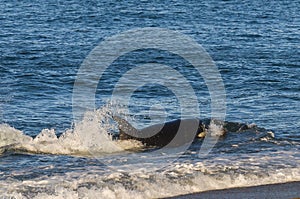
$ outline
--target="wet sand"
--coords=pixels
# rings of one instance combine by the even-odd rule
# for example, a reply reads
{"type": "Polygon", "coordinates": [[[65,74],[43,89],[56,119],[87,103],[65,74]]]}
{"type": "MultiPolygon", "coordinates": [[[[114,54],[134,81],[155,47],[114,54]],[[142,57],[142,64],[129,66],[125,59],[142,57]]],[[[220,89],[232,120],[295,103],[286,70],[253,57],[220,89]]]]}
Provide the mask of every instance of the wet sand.
{"type": "Polygon", "coordinates": [[[291,199],[300,198],[300,181],[296,181],[298,182],[294,182],[275,184],[264,185],[258,186],[248,187],[234,188],[219,190],[215,190],[196,193],[171,197],[169,199],[192,199],[196,198],[211,199],[238,199],[244,198],[259,199],[265,198],[280,199],[291,199]]]}

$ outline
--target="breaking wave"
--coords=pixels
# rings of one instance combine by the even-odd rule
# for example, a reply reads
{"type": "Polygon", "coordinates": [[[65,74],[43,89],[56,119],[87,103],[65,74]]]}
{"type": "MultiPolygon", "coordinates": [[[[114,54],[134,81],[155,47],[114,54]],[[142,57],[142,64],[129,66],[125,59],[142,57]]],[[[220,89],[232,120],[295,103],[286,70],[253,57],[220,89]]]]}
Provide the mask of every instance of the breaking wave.
{"type": "Polygon", "coordinates": [[[234,122],[221,123],[217,121],[203,120],[212,135],[223,135],[223,128],[228,132],[216,145],[217,150],[202,159],[196,156],[198,151],[192,148],[200,146],[202,137],[199,142],[193,143],[189,150],[180,158],[174,161],[172,155],[167,155],[162,158],[173,162],[162,169],[163,162],[155,160],[159,157],[138,153],[135,159],[130,159],[127,153],[134,151],[140,151],[143,147],[142,143],[132,140],[116,140],[112,134],[116,131],[116,124],[112,122],[109,111],[104,107],[93,112],[86,113],[82,121],[75,125],[73,129],[68,129],[58,137],[53,129],[43,129],[37,136],[32,137],[6,124],[0,124],[0,153],[20,153],[67,155],[84,157],[90,162],[94,159],[90,156],[99,155],[102,159],[97,160],[96,167],[89,163],[83,166],[84,170],[78,170],[63,166],[64,173],[59,174],[59,168],[55,168],[51,163],[45,167],[39,168],[39,174],[35,177],[37,171],[23,169],[12,174],[3,172],[3,177],[0,181],[0,192],[3,197],[26,198],[152,198],[165,197],[202,191],[235,187],[250,186],[280,182],[286,182],[300,180],[299,159],[297,152],[271,149],[271,154],[268,147],[272,146],[279,147],[283,142],[277,139],[274,132],[259,127],[254,124],[246,124],[234,122]],[[145,158],[150,160],[141,167],[141,163],[145,158]],[[156,168],[155,172],[147,168],[156,168]],[[290,161],[285,158],[290,156],[290,161]]]}
{"type": "Polygon", "coordinates": [[[300,180],[300,172],[299,168],[284,168],[276,170],[265,171],[260,173],[254,173],[250,171],[246,173],[237,172],[240,170],[232,165],[222,166],[222,170],[211,167],[207,167],[205,162],[203,163],[199,162],[195,164],[184,163],[176,164],[170,169],[165,170],[160,173],[151,173],[141,170],[143,169],[132,171],[131,173],[113,172],[108,174],[86,173],[70,172],[63,176],[54,176],[50,177],[46,176],[34,179],[26,180],[22,181],[14,180],[9,183],[6,181],[4,184],[0,183],[6,191],[2,196],[21,198],[34,198],[38,199],[51,198],[112,198],[159,198],[177,195],[210,190],[238,187],[252,186],[257,185],[287,182],[291,181],[300,180]]]}
{"type": "MultiPolygon", "coordinates": [[[[127,152],[131,150],[139,150],[143,148],[143,144],[141,142],[133,140],[122,140],[114,139],[114,133],[118,131],[116,125],[112,120],[111,114],[106,107],[103,107],[95,111],[86,113],[82,121],[76,124],[73,129],[68,129],[58,137],[56,134],[54,129],[43,129],[36,137],[32,137],[19,130],[12,127],[7,124],[0,124],[0,154],[8,151],[34,153],[48,154],[71,155],[88,156],[92,154],[93,156],[124,152],[127,152]]],[[[234,133],[247,132],[251,131],[253,135],[258,136],[258,132],[260,132],[259,136],[265,135],[264,139],[274,139],[274,133],[258,127],[253,124],[248,125],[234,122],[225,122],[222,126],[229,132],[234,133]]],[[[221,124],[214,120],[204,120],[211,135],[220,136],[224,134],[221,124]]]]}
{"type": "Polygon", "coordinates": [[[65,132],[58,137],[57,136],[54,129],[43,129],[36,137],[32,137],[23,133],[23,132],[6,124],[0,124],[0,153],[3,153],[7,151],[54,154],[69,155],[78,155],[89,156],[90,154],[97,155],[101,155],[121,152],[126,150],[142,148],[141,142],[130,140],[114,140],[111,131],[115,126],[109,121],[105,110],[100,109],[93,112],[89,112],[85,114],[84,118],[80,123],[76,124],[74,128],[66,130],[65,132]]]}

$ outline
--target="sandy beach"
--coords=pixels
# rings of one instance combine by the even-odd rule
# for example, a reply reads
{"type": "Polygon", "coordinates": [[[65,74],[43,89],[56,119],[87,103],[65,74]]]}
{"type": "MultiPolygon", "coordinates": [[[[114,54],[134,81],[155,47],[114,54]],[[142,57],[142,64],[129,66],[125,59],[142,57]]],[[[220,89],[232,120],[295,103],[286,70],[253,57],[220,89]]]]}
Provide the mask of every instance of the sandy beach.
{"type": "Polygon", "coordinates": [[[169,199],[192,199],[197,198],[210,199],[224,199],[228,198],[233,199],[247,198],[256,199],[268,198],[277,199],[291,199],[300,198],[300,181],[292,182],[276,184],[263,185],[259,186],[248,187],[234,188],[208,191],[196,193],[184,195],[172,197],[169,199]]]}

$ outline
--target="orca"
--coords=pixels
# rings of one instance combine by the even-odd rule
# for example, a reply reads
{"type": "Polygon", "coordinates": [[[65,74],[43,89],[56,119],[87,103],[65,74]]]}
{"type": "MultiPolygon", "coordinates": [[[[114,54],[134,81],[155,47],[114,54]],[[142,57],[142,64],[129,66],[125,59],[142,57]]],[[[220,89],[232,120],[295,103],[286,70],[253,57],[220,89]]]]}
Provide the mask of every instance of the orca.
{"type": "MultiPolygon", "coordinates": [[[[113,118],[118,124],[119,131],[118,140],[127,140],[131,139],[136,140],[142,142],[145,146],[150,147],[162,147],[166,146],[171,147],[176,147],[184,145],[192,142],[196,137],[200,139],[205,137],[207,133],[211,120],[207,119],[202,121],[196,118],[192,119],[179,119],[160,124],[156,124],[142,129],[137,129],[124,119],[118,116],[113,116],[113,118]]],[[[225,128],[224,130],[223,134],[225,134],[225,128]]]]}

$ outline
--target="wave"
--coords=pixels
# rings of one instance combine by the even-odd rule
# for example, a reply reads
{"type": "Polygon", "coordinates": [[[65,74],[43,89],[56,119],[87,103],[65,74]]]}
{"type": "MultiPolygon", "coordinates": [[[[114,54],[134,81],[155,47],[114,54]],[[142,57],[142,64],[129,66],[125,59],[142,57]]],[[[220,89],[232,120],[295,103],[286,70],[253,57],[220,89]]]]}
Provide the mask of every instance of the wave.
{"type": "MultiPolygon", "coordinates": [[[[28,180],[21,181],[8,179],[9,183],[0,181],[0,185],[6,190],[1,195],[3,196],[21,198],[34,198],[38,199],[47,198],[126,198],[159,198],[210,190],[238,187],[242,187],[296,181],[300,181],[300,172],[299,168],[283,168],[271,171],[267,170],[263,173],[254,173],[248,172],[243,174],[238,172],[238,168],[230,168],[229,165],[223,166],[223,171],[227,170],[227,173],[218,171],[218,173],[214,172],[203,163],[199,162],[195,164],[182,163],[173,165],[172,169],[167,169],[159,173],[151,173],[141,170],[134,170],[130,173],[114,172],[104,174],[94,173],[70,172],[63,176],[58,175],[49,177],[45,176],[28,180]]],[[[86,169],[90,171],[93,169],[86,169]]]]}
{"type": "Polygon", "coordinates": [[[84,119],[73,128],[75,129],[68,129],[63,134],[58,137],[57,136],[54,129],[44,129],[34,138],[25,134],[21,131],[6,124],[0,124],[0,154],[9,151],[20,152],[49,154],[68,155],[90,156],[91,154],[96,155],[101,155],[122,152],[122,151],[138,149],[142,147],[141,142],[130,140],[114,140],[109,129],[113,127],[110,123],[105,123],[104,112],[103,110],[96,110],[98,111],[86,113],[84,119]]]}
{"type": "MultiPolygon", "coordinates": [[[[254,124],[246,124],[235,122],[226,122],[222,124],[229,133],[220,140],[217,153],[213,153],[204,158],[187,158],[173,162],[173,158],[165,155],[162,159],[172,160],[172,164],[162,168],[153,161],[157,158],[140,153],[131,161],[126,153],[131,150],[140,151],[144,147],[140,142],[132,140],[115,140],[111,132],[116,128],[116,124],[111,123],[111,117],[104,108],[87,113],[82,121],[75,125],[73,129],[66,130],[63,134],[58,137],[53,129],[44,129],[35,137],[28,136],[21,131],[6,124],[0,125],[0,153],[11,152],[41,153],[52,154],[82,156],[86,157],[98,155],[102,157],[97,164],[84,164],[81,169],[73,169],[68,165],[61,168],[64,172],[52,172],[57,168],[52,164],[39,168],[38,176],[35,169],[15,171],[16,174],[7,173],[7,177],[0,179],[0,195],[5,197],[26,198],[158,198],[203,191],[235,187],[250,186],[265,184],[300,180],[299,157],[294,151],[270,151],[262,150],[258,153],[231,153],[229,149],[234,150],[238,148],[241,152],[245,147],[248,151],[254,147],[248,143],[268,143],[277,145],[276,135],[271,131],[259,127],[254,124]],[[145,164],[141,167],[142,160],[150,157],[150,164],[145,164]],[[286,161],[286,157],[290,157],[290,162],[286,161]],[[154,173],[150,168],[157,168],[154,173]],[[22,175],[31,177],[22,178],[22,175]],[[108,163],[103,167],[103,163],[108,163]]],[[[219,134],[220,130],[218,122],[209,125],[214,134],[219,134]]],[[[203,122],[208,123],[209,119],[203,122]]]]}
{"type": "MultiPolygon", "coordinates": [[[[21,131],[6,124],[0,124],[0,154],[8,151],[34,153],[66,155],[91,156],[101,155],[139,150],[143,149],[144,145],[140,142],[136,140],[121,140],[115,139],[112,132],[117,131],[116,123],[112,122],[111,114],[106,106],[100,109],[86,113],[82,121],[76,124],[73,129],[68,129],[58,137],[57,136],[54,129],[44,129],[35,137],[28,136],[21,131]]],[[[247,124],[235,122],[226,122],[221,124],[217,121],[207,119],[203,121],[212,135],[220,136],[223,132],[223,128],[229,133],[225,136],[225,140],[230,141],[232,137],[231,133],[238,134],[243,133],[244,138],[251,137],[252,141],[257,138],[260,141],[266,141],[274,139],[274,133],[265,129],[257,127],[255,124],[247,124]]],[[[199,139],[202,139],[205,135],[200,134],[199,139]]],[[[238,140],[237,145],[242,140],[238,140]]]]}

